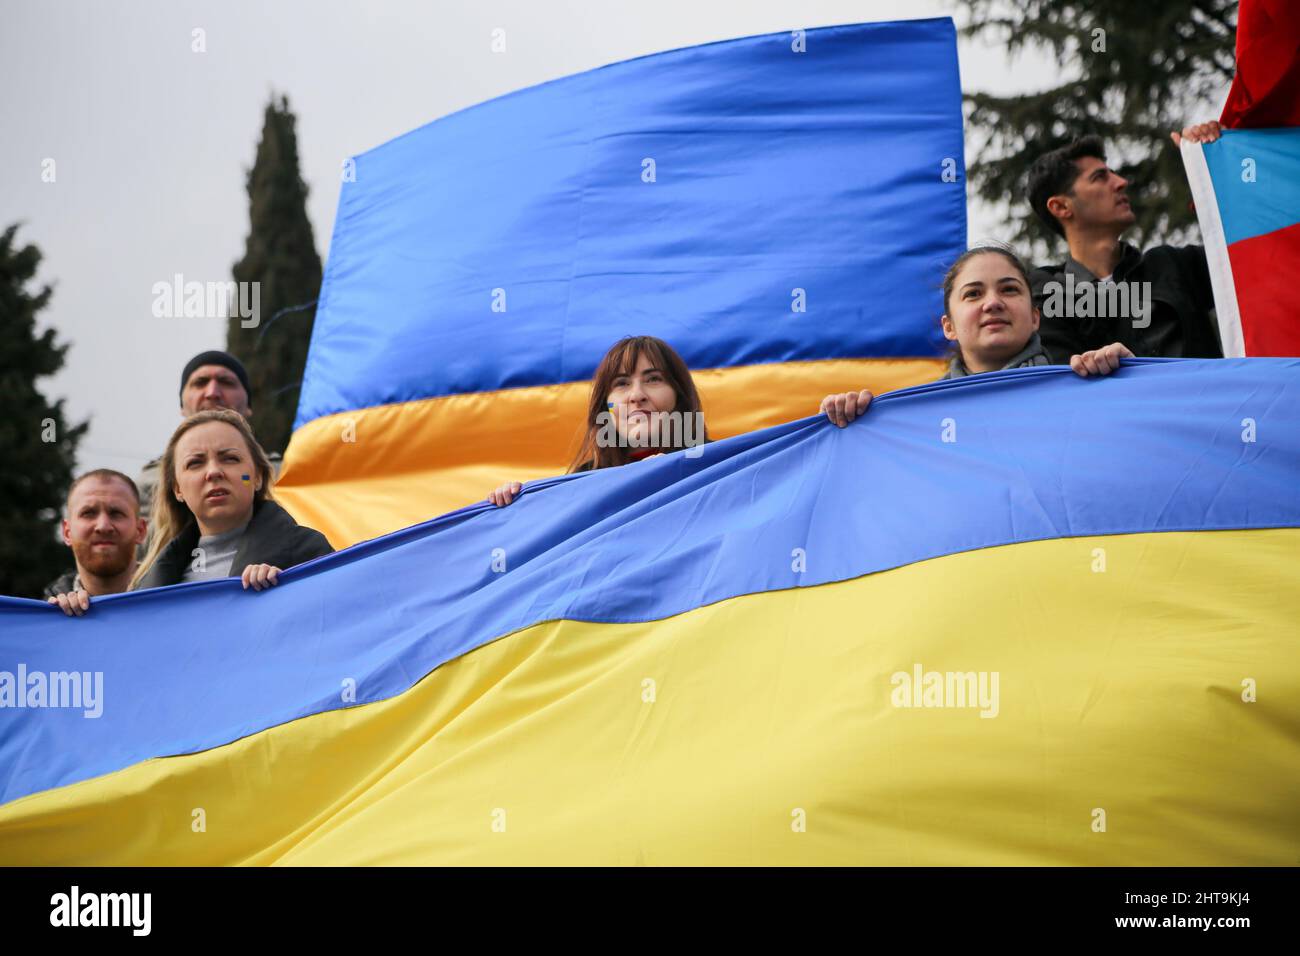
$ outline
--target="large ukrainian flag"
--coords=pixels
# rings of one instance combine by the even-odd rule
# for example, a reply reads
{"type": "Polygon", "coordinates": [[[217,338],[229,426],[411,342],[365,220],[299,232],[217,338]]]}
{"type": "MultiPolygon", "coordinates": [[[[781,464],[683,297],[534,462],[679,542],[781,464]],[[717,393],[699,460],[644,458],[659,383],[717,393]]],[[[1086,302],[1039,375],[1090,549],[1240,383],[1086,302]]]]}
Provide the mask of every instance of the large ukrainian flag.
{"type": "Polygon", "coordinates": [[[280,587],[254,594],[230,579],[108,597],[77,621],[33,600],[0,599],[0,864],[1296,864],[1300,859],[1300,495],[1300,360],[1131,361],[1108,379],[1082,380],[1062,366],[1014,370],[894,391],[843,431],[814,417],[619,468],[535,482],[507,509],[478,504],[285,572],[280,587]]]}
{"type": "Polygon", "coordinates": [[[828,392],[868,387],[880,392],[938,377],[939,276],[965,245],[965,185],[960,87],[953,24],[947,18],[796,31],[705,45],[623,62],[518,92],[438,120],[354,159],[346,169],[293,438],[280,481],[280,497],[297,517],[343,547],[481,499],[500,482],[562,474],[577,446],[591,374],[605,351],[624,334],[652,334],[670,341],[696,373],[712,435],[724,437],[806,416],[828,392]]]}

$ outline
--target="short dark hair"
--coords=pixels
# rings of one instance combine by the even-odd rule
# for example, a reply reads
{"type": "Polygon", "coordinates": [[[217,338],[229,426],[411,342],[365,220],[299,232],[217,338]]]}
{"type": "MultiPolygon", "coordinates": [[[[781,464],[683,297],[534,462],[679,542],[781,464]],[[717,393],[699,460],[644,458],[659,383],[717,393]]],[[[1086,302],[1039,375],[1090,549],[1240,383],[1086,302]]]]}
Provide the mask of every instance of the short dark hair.
{"type": "Polygon", "coordinates": [[[118,480],[126,485],[136,503],[138,512],[140,501],[140,495],[136,483],[128,476],[116,470],[105,468],[100,468],[85,473],[75,478],[68,490],[67,503],[70,504],[71,498],[77,487],[83,482],[89,479],[110,480],[118,480]]]}
{"type": "Polygon", "coordinates": [[[1065,234],[1062,224],[1047,207],[1048,200],[1053,196],[1072,193],[1072,188],[1080,173],[1075,161],[1081,158],[1090,157],[1106,161],[1102,139],[1095,135],[1087,135],[1076,139],[1070,143],[1039,156],[1031,165],[1028,176],[1029,200],[1032,210],[1043,225],[1062,238],[1065,234]]]}

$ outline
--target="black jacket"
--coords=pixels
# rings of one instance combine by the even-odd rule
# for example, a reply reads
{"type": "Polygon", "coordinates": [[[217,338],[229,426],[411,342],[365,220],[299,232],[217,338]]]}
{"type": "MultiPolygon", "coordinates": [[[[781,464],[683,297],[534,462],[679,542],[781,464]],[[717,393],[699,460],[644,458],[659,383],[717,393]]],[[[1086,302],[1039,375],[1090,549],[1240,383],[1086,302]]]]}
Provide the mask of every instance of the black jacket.
{"type": "Polygon", "coordinates": [[[1135,328],[1133,317],[1071,317],[1049,314],[1045,304],[1048,297],[1047,284],[1054,281],[1066,287],[1066,274],[1071,273],[1076,289],[1081,282],[1096,282],[1097,277],[1070,256],[1060,265],[1034,268],[1030,278],[1035,304],[1042,312],[1040,337],[1054,364],[1067,364],[1071,356],[1116,342],[1124,343],[1137,356],[1211,358],[1222,357],[1212,290],[1204,249],[1199,246],[1158,246],[1143,252],[1125,242],[1113,278],[1117,282],[1151,282],[1151,320],[1147,328],[1135,328]]]}
{"type": "Polygon", "coordinates": [[[45,598],[53,597],[63,593],[68,593],[81,589],[78,570],[74,569],[65,573],[46,586],[44,593],[45,598]]]}
{"type": "MultiPolygon", "coordinates": [[[[253,516],[241,540],[231,567],[230,577],[239,577],[247,566],[254,564],[268,564],[285,569],[334,551],[323,534],[313,529],[298,525],[288,513],[274,501],[265,500],[254,505],[253,516]]],[[[151,568],[133,590],[164,586],[179,583],[192,560],[192,552],[198,545],[200,533],[196,523],[190,522],[181,533],[164,548],[151,568]]]]}

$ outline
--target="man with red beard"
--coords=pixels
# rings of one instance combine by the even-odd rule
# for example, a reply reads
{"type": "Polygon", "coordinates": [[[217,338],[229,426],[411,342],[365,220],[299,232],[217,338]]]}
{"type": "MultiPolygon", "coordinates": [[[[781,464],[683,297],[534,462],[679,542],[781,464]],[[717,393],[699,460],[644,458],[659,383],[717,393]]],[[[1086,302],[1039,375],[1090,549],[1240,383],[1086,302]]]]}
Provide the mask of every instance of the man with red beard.
{"type": "Polygon", "coordinates": [[[137,547],[146,539],[146,522],[139,514],[139,495],[135,483],[127,476],[111,469],[96,469],[77,478],[69,491],[66,517],[62,523],[63,541],[73,550],[77,570],[65,574],[47,587],[45,593],[50,603],[58,605],[69,616],[82,614],[89,608],[89,597],[126,592],[137,567],[137,547]]]}

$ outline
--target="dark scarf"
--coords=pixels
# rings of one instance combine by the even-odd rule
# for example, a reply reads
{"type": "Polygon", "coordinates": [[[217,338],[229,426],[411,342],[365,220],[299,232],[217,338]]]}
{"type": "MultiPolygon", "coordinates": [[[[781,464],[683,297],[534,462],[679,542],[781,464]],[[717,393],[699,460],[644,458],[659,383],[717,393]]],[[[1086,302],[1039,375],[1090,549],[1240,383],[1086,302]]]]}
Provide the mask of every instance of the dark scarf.
{"type": "MultiPolygon", "coordinates": [[[[1036,331],[1031,337],[1025,348],[1015,355],[1003,366],[1003,370],[1024,367],[1043,366],[1052,364],[1040,340],[1039,336],[1036,331]]],[[[949,368],[940,380],[954,379],[975,374],[967,370],[959,353],[952,358],[949,368]]]]}

